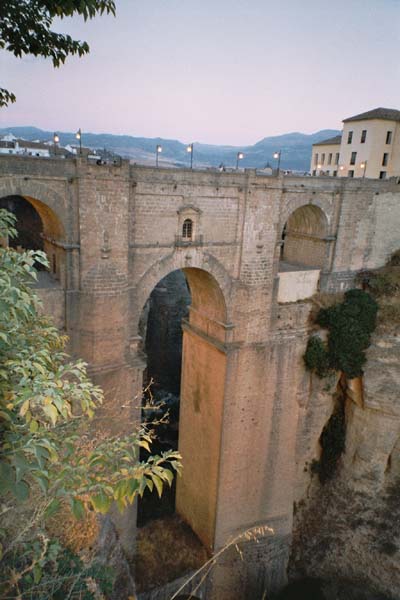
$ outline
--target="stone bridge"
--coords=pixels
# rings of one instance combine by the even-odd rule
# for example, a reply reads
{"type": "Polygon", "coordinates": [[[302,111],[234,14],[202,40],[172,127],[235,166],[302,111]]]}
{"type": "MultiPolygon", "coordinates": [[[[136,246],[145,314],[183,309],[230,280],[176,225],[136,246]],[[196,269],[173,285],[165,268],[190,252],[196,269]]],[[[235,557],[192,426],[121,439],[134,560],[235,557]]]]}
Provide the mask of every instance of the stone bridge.
{"type": "MultiPolygon", "coordinates": [[[[211,552],[221,549],[234,535],[254,527],[270,527],[275,531],[246,541],[244,563],[231,553],[216,570],[209,599],[255,598],[264,584],[271,591],[284,582],[292,524],[293,505],[303,448],[318,441],[307,438],[307,402],[310,378],[304,369],[302,358],[308,333],[309,298],[315,291],[341,291],[352,285],[358,270],[381,266],[400,243],[400,187],[395,180],[386,181],[263,175],[251,170],[228,173],[141,167],[123,162],[119,165],[95,165],[82,160],[42,159],[0,156],[0,206],[26,199],[40,216],[44,246],[51,262],[52,278],[43,279],[42,297],[59,326],[68,332],[72,353],[88,361],[93,379],[103,386],[107,398],[101,417],[113,433],[125,430],[136,416],[145,365],[138,325],[144,305],[157,283],[172,271],[183,269],[192,295],[189,318],[184,322],[179,440],[185,472],[178,482],[176,508],[211,552]]],[[[131,550],[126,522],[121,529],[121,541],[131,550]]]]}

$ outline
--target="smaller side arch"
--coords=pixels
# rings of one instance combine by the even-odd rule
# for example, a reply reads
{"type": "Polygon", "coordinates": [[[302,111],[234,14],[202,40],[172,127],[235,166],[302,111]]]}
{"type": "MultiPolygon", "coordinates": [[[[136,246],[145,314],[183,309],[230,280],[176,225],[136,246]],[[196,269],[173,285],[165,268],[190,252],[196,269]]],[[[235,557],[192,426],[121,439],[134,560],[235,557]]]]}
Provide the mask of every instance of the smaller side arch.
{"type": "Polygon", "coordinates": [[[64,198],[60,193],[49,186],[33,180],[27,180],[20,178],[7,178],[0,182],[0,197],[13,196],[20,196],[24,198],[32,204],[40,215],[44,225],[44,229],[48,231],[52,230],[58,240],[73,239],[68,227],[67,216],[65,211],[64,198]]]}
{"type": "Polygon", "coordinates": [[[323,268],[325,261],[328,230],[329,225],[327,217],[324,211],[318,206],[314,204],[308,204],[296,208],[289,216],[282,231],[282,239],[281,260],[290,264],[301,265],[306,267],[323,268]]]}

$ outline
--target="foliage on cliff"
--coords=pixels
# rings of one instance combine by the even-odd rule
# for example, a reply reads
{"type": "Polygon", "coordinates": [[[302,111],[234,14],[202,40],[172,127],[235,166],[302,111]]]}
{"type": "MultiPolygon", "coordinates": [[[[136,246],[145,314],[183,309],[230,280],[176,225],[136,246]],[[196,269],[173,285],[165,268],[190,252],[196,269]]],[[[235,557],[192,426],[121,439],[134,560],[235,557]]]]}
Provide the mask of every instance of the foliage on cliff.
{"type": "MultiPolygon", "coordinates": [[[[149,456],[147,460],[140,461],[139,453],[142,446],[150,451],[151,433],[143,428],[123,437],[97,440],[87,434],[87,420],[92,418],[103,397],[102,391],[91,383],[86,374],[86,365],[81,361],[71,361],[64,351],[66,340],[48,320],[39,314],[40,303],[32,287],[37,276],[33,265],[36,261],[48,266],[44,253],[31,251],[20,253],[10,248],[0,248],[0,497],[3,513],[13,513],[16,501],[26,502],[33,490],[36,504],[41,495],[45,508],[38,520],[42,522],[68,502],[76,518],[83,518],[87,509],[106,514],[114,501],[121,511],[147,489],[156,489],[160,495],[165,484],[171,485],[174,474],[181,467],[179,454],[174,451],[149,456]]],[[[24,579],[33,577],[33,583],[38,584],[42,576],[42,566],[47,563],[50,544],[45,534],[41,540],[37,527],[38,518],[27,524],[29,536],[18,541],[9,538],[4,530],[0,546],[0,559],[3,552],[0,585],[0,593],[16,594],[24,579]],[[31,562],[22,558],[29,555],[26,542],[37,552],[31,562]],[[17,554],[19,559],[9,560],[17,554]]],[[[15,236],[14,217],[5,210],[0,210],[0,239],[15,236]]]]}
{"type": "Polygon", "coordinates": [[[376,326],[377,304],[370,294],[362,290],[352,289],[345,293],[343,301],[328,308],[320,309],[316,317],[316,323],[329,331],[328,340],[326,344],[317,336],[311,337],[308,342],[304,359],[307,368],[321,377],[326,376],[331,370],[342,371],[349,379],[362,375],[362,368],[366,360],[365,352],[370,343],[371,335],[376,326]]]}
{"type": "Polygon", "coordinates": [[[392,256],[384,267],[371,271],[364,271],[360,274],[359,279],[365,289],[367,289],[376,299],[379,305],[378,320],[379,326],[386,330],[394,331],[400,328],[400,249],[392,254],[392,256]]]}

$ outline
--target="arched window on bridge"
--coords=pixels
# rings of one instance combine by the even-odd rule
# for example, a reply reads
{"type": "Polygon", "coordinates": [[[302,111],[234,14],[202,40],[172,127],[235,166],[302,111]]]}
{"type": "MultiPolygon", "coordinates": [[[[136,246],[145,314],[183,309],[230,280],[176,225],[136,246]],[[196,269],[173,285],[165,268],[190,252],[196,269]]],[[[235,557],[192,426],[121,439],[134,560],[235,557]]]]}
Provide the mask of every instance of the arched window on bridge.
{"type": "Polygon", "coordinates": [[[190,219],[186,219],[183,223],[182,230],[182,239],[185,240],[192,240],[193,236],[193,221],[190,219]]]}

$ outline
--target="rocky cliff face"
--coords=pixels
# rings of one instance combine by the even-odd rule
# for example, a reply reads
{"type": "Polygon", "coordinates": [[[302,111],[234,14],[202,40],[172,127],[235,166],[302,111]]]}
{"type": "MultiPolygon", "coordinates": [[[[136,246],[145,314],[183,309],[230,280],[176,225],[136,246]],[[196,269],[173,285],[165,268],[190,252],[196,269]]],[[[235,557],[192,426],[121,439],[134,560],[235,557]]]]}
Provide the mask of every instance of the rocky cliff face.
{"type": "Polygon", "coordinates": [[[309,399],[299,433],[299,469],[293,545],[290,570],[293,577],[313,576],[323,578],[326,598],[371,600],[400,598],[400,335],[396,333],[389,334],[381,328],[374,336],[367,354],[368,358],[362,385],[351,381],[342,399],[331,392],[337,389],[338,378],[329,382],[312,377],[309,399]],[[320,444],[305,444],[304,440],[318,440],[336,402],[344,402],[345,416],[345,449],[339,461],[337,470],[333,478],[321,485],[313,467],[321,452],[320,444]]]}

